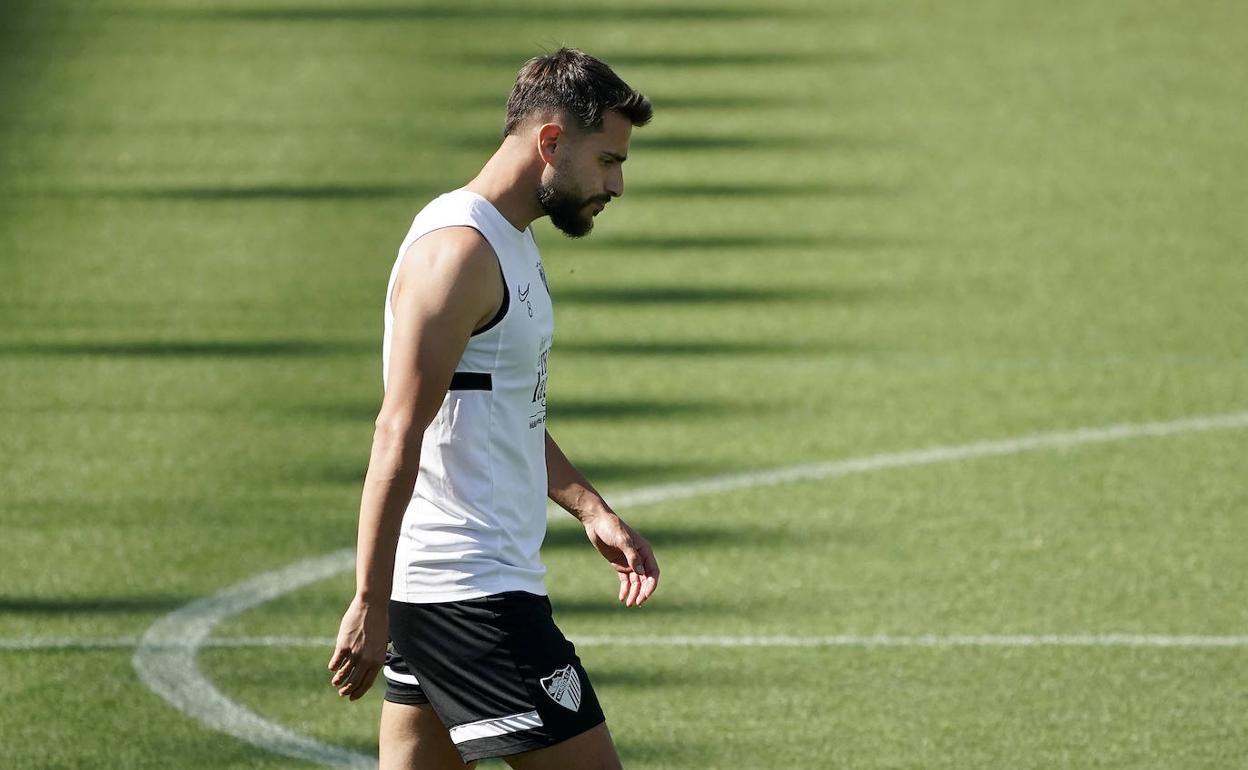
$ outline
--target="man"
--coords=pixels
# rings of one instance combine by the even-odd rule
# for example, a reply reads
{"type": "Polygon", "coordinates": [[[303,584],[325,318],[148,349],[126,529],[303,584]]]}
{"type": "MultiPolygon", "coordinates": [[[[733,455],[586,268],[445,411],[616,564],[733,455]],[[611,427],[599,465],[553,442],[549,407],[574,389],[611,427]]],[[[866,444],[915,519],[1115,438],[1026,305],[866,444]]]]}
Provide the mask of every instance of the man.
{"type": "Polygon", "coordinates": [[[329,668],[339,695],[359,699],[383,668],[387,686],[380,724],[380,768],[472,768],[480,758],[501,757],[518,770],[618,768],[620,763],[592,686],[572,646],[553,623],[538,552],[545,533],[547,496],[578,518],[589,540],[619,573],[619,599],[628,607],[643,605],[657,587],[659,570],[649,543],[618,517],[545,432],[545,396],[553,322],[548,286],[529,223],[543,216],[572,238],[586,235],[607,203],[623,193],[622,169],[633,128],[651,120],[651,104],[600,61],[578,50],[565,48],[524,64],[509,98],[502,144],[470,184],[433,200],[417,215],[392,270],[386,303],[383,366],[385,389],[363,491],[358,529],[356,594],[342,620],[329,668]]]}

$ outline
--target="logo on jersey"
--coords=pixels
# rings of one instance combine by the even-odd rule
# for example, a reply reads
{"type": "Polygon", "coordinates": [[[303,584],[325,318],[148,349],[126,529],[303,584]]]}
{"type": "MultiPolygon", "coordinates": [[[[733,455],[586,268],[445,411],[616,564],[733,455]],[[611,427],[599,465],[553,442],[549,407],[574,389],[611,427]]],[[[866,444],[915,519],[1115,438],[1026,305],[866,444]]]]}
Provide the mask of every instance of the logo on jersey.
{"type": "Polygon", "coordinates": [[[517,284],[517,290],[519,301],[526,305],[528,314],[531,319],[534,315],[534,311],[532,305],[529,301],[529,296],[531,288],[531,284],[526,283],[523,289],[520,289],[519,284],[517,284]]]}
{"type": "Polygon", "coordinates": [[[581,701],[582,693],[580,679],[573,666],[569,664],[540,680],[545,692],[558,704],[572,711],[578,711],[581,701]]]}
{"type": "Polygon", "coordinates": [[[535,265],[544,286],[549,294],[549,286],[545,272],[542,264],[539,260],[535,265]]]}
{"type": "Polygon", "coordinates": [[[546,336],[542,341],[542,349],[537,362],[537,377],[531,403],[534,411],[530,416],[529,426],[530,430],[545,422],[546,416],[546,398],[548,375],[548,366],[551,338],[546,336]]]}

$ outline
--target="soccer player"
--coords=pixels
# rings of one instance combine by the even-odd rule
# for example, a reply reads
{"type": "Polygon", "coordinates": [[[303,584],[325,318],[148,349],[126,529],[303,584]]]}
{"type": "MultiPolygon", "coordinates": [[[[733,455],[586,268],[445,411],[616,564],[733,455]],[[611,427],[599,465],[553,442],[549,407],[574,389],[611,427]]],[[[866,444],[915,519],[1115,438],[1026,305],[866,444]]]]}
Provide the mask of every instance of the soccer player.
{"type": "Polygon", "coordinates": [[[383,671],[386,687],[380,722],[381,770],[471,768],[479,758],[500,757],[519,770],[619,768],[620,762],[590,681],[573,647],[553,622],[538,552],[545,534],[547,496],[579,519],[590,542],[618,572],[620,601],[629,608],[643,605],[656,589],[660,571],[649,543],[613,512],[545,430],[547,380],[554,319],[546,278],[530,224],[543,216],[572,238],[589,234],[595,216],[624,191],[622,170],[633,128],[651,120],[651,103],[599,60],[576,49],[565,48],[525,63],[508,98],[502,144],[470,183],[435,199],[417,214],[391,273],[385,307],[382,374],[386,393],[379,413],[359,513],[355,595],[343,618],[329,667],[337,693],[356,701],[383,671]]]}

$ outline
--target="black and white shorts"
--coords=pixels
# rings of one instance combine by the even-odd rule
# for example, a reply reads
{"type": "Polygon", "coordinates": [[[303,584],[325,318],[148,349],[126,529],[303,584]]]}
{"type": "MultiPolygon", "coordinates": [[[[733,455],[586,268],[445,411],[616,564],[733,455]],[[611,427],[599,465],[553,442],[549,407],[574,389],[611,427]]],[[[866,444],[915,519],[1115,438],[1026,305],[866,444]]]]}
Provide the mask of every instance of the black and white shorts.
{"type": "Polygon", "coordinates": [[[389,604],[391,646],[383,671],[386,682],[385,700],[402,704],[430,704],[449,730],[450,736],[465,762],[491,757],[500,757],[553,745],[585,732],[605,720],[600,704],[571,642],[566,639],[554,623],[548,597],[517,591],[468,600],[444,603],[417,604],[393,601],[389,604]]]}

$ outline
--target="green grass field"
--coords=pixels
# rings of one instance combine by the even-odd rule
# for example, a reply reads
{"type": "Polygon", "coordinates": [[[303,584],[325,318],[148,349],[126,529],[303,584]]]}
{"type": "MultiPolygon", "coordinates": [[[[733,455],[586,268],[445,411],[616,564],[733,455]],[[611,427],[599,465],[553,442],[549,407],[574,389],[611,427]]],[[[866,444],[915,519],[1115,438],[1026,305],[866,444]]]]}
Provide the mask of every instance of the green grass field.
{"type": "MultiPolygon", "coordinates": [[[[557,309],[548,427],[590,479],[615,496],[658,484],[1088,428],[1217,417],[1208,427],[950,459],[620,507],[652,541],[665,571],[653,604],[632,612],[615,605],[615,577],[566,519],[553,522],[545,551],[556,618],[581,647],[628,768],[1248,768],[1248,264],[1247,5],[1229,0],[1064,2],[574,2],[8,1],[0,9],[0,604],[0,768],[298,768],[315,766],[211,730],[145,688],[131,663],[135,641],[166,614],[255,576],[350,546],[380,388],[381,306],[390,263],[413,214],[434,194],[464,184],[494,148],[514,71],[530,56],[569,43],[601,56],[655,102],[655,123],[634,133],[625,196],[577,243],[537,225],[557,309]],[[951,636],[1120,635],[1233,638],[1226,646],[948,644],[951,636]],[[723,646],[673,637],[828,636],[936,637],[934,645],[723,646]]],[[[353,580],[342,571],[223,620],[197,666],[227,698],[296,733],[352,751],[374,751],[379,692],[353,705],[335,699],[323,667],[353,580]],[[281,648],[228,644],[270,634],[306,641],[281,648]]]]}

